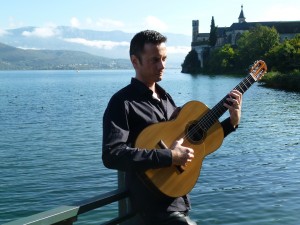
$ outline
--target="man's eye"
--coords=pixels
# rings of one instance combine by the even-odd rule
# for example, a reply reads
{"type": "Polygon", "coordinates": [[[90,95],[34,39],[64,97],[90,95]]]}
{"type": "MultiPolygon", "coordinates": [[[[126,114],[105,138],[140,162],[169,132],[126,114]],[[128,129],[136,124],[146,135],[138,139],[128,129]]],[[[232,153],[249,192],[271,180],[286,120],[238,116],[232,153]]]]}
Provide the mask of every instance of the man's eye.
{"type": "Polygon", "coordinates": [[[152,61],[154,63],[161,62],[159,61],[165,62],[166,61],[166,57],[162,58],[153,58],[152,61]]]}

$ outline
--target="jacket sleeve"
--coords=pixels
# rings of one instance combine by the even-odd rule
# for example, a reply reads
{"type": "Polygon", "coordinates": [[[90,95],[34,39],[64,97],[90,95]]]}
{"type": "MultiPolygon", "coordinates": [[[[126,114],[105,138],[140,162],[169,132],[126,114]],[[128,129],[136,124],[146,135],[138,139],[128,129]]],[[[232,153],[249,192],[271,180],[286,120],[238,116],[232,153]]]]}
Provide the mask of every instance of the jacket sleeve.
{"type": "Polygon", "coordinates": [[[235,128],[234,128],[230,121],[230,120],[229,116],[228,118],[221,122],[221,124],[223,128],[224,134],[224,138],[230,134],[231,133],[235,131],[238,127],[237,125],[235,128]]]}
{"type": "Polygon", "coordinates": [[[170,166],[172,163],[172,159],[171,150],[167,149],[140,149],[132,147],[128,142],[129,135],[130,131],[130,126],[128,123],[128,107],[126,106],[126,102],[119,99],[114,96],[109,103],[103,117],[103,134],[102,159],[104,164],[107,168],[120,170],[123,171],[141,171],[146,170],[152,168],[160,168],[170,166]]]}

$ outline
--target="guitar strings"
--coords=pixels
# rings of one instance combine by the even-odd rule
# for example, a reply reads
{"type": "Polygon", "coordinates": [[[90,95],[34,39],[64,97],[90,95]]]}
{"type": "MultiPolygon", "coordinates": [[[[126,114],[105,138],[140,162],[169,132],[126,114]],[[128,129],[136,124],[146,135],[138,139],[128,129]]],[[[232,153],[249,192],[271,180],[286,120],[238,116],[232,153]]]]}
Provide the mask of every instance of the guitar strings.
{"type": "MultiPolygon", "coordinates": [[[[184,138],[192,139],[193,136],[201,130],[206,133],[212,125],[227,111],[227,109],[223,104],[228,96],[225,96],[213,109],[208,111],[196,124],[196,125],[184,135],[184,138]]],[[[241,92],[242,94],[246,92],[249,88],[255,81],[255,80],[250,72],[250,74],[233,89],[235,89],[241,92]]]]}

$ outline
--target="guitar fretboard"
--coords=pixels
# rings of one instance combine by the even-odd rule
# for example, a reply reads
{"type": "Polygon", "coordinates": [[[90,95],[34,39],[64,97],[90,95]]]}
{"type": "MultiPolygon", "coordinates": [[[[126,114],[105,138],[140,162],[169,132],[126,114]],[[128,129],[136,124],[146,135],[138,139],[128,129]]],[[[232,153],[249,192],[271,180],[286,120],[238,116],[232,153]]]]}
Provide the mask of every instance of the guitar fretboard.
{"type": "MultiPolygon", "coordinates": [[[[208,131],[211,126],[228,110],[224,105],[225,102],[229,103],[228,102],[226,99],[230,96],[226,95],[224,98],[209,111],[199,120],[198,125],[204,132],[208,131]]],[[[256,82],[256,81],[252,76],[250,73],[246,78],[245,78],[233,89],[237,90],[243,94],[252,86],[252,84],[256,82]]]]}

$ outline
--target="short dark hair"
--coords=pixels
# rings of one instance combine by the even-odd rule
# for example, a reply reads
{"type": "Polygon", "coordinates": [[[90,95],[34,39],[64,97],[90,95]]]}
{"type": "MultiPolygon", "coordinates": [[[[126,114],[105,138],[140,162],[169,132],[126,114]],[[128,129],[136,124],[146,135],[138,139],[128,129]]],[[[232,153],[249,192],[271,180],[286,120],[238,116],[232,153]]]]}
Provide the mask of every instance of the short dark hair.
{"type": "Polygon", "coordinates": [[[136,34],[132,39],[130,44],[130,48],[129,52],[130,56],[134,55],[140,59],[141,53],[142,53],[144,49],[144,45],[148,43],[156,44],[160,44],[165,42],[167,41],[167,37],[156,31],[152,30],[145,30],[136,34]]]}

